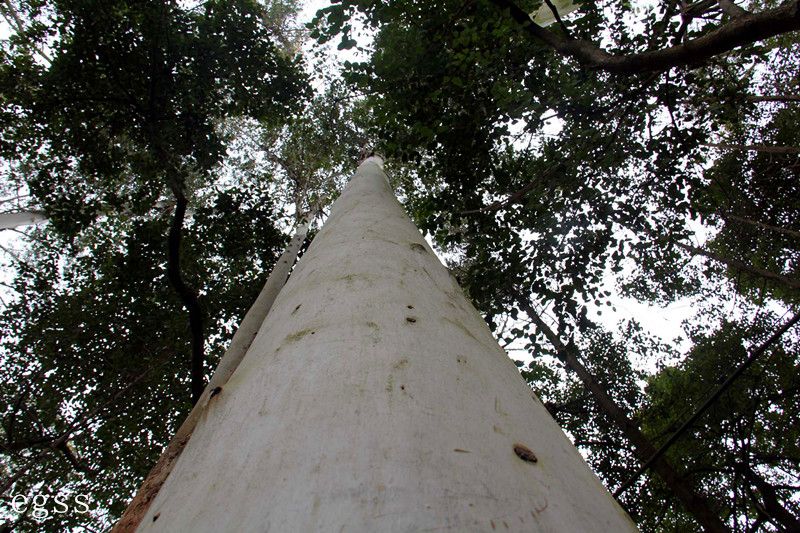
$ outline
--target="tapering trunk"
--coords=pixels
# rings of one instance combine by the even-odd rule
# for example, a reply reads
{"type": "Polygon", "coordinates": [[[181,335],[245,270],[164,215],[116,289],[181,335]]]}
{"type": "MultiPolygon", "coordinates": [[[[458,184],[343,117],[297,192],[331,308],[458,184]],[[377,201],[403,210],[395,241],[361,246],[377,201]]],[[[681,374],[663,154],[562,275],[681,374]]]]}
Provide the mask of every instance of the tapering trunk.
{"type": "Polygon", "coordinates": [[[264,287],[238,327],[229,347],[222,358],[199,400],[173,437],[111,533],[134,533],[150,505],[177,462],[203,414],[206,407],[218,388],[224,386],[243,359],[286,281],[304,243],[311,223],[310,215],[298,227],[286,249],[276,263],[264,287]]]}
{"type": "Polygon", "coordinates": [[[636,531],[635,525],[604,488],[529,388],[487,327],[394,198],[377,157],[364,162],[335,205],[328,220],[282,290],[246,356],[226,385],[212,397],[189,443],[137,531],[199,532],[426,531],[636,531]]]}

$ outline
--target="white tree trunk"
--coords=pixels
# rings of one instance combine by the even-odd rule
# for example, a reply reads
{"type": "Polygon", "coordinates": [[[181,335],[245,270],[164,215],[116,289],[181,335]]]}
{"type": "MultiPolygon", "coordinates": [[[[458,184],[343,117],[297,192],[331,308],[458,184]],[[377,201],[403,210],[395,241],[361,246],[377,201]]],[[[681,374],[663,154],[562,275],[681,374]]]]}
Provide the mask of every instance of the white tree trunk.
{"type": "Polygon", "coordinates": [[[33,225],[46,221],[48,218],[42,211],[22,211],[20,212],[0,213],[0,230],[5,229],[12,229],[20,226],[33,225]]]}
{"type": "Polygon", "coordinates": [[[636,531],[635,525],[607,492],[522,379],[517,370],[394,197],[377,158],[364,162],[333,208],[329,218],[281,292],[245,358],[223,389],[214,395],[187,446],[141,524],[138,532],[301,532],[522,531],[529,532],[636,531]]]}
{"type": "Polygon", "coordinates": [[[197,403],[171,440],[122,516],[113,529],[111,533],[129,533],[135,531],[156,495],[176,464],[203,415],[204,410],[218,390],[225,385],[246,354],[288,277],[308,233],[312,220],[310,213],[300,224],[285,250],[276,263],[264,287],[238,327],[229,346],[197,403]]]}

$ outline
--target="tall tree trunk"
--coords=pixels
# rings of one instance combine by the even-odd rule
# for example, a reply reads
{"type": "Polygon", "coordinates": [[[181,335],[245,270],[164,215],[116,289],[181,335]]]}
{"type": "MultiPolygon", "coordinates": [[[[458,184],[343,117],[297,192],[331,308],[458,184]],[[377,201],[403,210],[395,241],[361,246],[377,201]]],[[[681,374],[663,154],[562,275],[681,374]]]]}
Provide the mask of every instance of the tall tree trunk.
{"type": "Polygon", "coordinates": [[[392,195],[379,158],[367,158],[336,203],[329,218],[285,285],[242,363],[226,385],[211,398],[191,440],[137,531],[237,531],[421,531],[432,529],[454,531],[636,531],[636,527],[601,484],[526,384],[480,317],[392,195]]]}
{"type": "Polygon", "coordinates": [[[227,382],[243,359],[269,312],[277,296],[283,287],[305,241],[314,214],[311,214],[300,224],[286,249],[276,263],[263,289],[244,317],[235,334],[228,349],[220,361],[202,395],[165,450],[119,521],[111,533],[130,533],[134,532],[178,460],[203,414],[210,400],[227,382]]]}

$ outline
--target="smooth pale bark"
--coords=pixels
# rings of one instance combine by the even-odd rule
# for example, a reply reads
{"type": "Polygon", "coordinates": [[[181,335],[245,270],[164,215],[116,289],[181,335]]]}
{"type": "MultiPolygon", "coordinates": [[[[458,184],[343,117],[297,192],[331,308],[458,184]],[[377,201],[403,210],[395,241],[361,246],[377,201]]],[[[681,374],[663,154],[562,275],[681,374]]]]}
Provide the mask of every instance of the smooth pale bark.
{"type": "Polygon", "coordinates": [[[277,262],[264,287],[240,324],[227,350],[197,403],[172,439],[121,518],[111,533],[132,533],[136,529],[184,450],[210,400],[221,387],[225,385],[244,357],[287,279],[307,235],[311,221],[310,216],[300,224],[286,249],[277,262]]]}
{"type": "MultiPolygon", "coordinates": [[[[50,219],[44,211],[32,210],[15,212],[0,213],[0,230],[5,229],[11,229],[22,226],[40,224],[50,219]]],[[[155,203],[154,207],[160,210],[168,207],[172,204],[167,201],[159,201],[155,203]]],[[[191,209],[187,207],[187,212],[191,212],[191,209]]],[[[130,212],[127,208],[123,212],[130,212]]],[[[98,214],[102,211],[99,209],[98,214]]]]}
{"type": "Polygon", "coordinates": [[[190,441],[137,531],[142,532],[247,532],[489,531],[561,532],[576,531],[636,531],[635,525],[605,489],[532,392],[482,320],[394,198],[378,157],[367,158],[334,206],[328,220],[284,287],[246,356],[224,388],[212,397],[190,441]]]}
{"type": "Polygon", "coordinates": [[[576,3],[571,0],[554,0],[550,2],[550,5],[544,1],[536,12],[530,14],[530,17],[533,22],[542,27],[547,27],[557,21],[554,11],[558,13],[559,18],[568,14],[576,10],[580,6],[580,2],[576,3]]]}
{"type": "Polygon", "coordinates": [[[23,212],[0,213],[0,230],[5,229],[12,229],[20,226],[33,225],[46,221],[48,218],[43,212],[37,211],[21,211],[23,212]]]}

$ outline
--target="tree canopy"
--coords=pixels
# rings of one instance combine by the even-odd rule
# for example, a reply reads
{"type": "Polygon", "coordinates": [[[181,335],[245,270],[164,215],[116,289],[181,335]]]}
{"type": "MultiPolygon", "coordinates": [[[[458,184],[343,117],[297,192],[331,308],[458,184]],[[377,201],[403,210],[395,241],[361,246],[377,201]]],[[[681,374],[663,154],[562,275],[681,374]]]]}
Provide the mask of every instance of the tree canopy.
{"type": "Polygon", "coordinates": [[[24,231],[22,250],[3,247],[10,274],[3,296],[1,370],[6,386],[0,391],[2,502],[10,510],[14,495],[92,495],[89,514],[1,511],[8,531],[104,529],[117,518],[189,408],[284,245],[296,218],[329,205],[364,149],[385,154],[404,206],[445,256],[467,294],[518,363],[523,375],[640,527],[648,531],[796,531],[800,525],[800,459],[797,307],[800,284],[800,150],[798,33],[800,17],[796,1],[592,2],[563,15],[547,0],[390,1],[342,0],[321,8],[308,32],[317,45],[361,52],[342,63],[333,83],[308,83],[314,59],[301,59],[292,2],[129,0],[98,1],[6,0],[0,7],[13,31],[1,49],[0,110],[3,210],[43,213],[48,222],[24,231]],[[638,318],[606,319],[627,298],[658,307],[690,301],[683,340],[661,339],[638,318]],[[529,14],[551,9],[553,24],[539,27],[529,14]]]}

